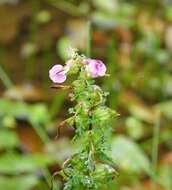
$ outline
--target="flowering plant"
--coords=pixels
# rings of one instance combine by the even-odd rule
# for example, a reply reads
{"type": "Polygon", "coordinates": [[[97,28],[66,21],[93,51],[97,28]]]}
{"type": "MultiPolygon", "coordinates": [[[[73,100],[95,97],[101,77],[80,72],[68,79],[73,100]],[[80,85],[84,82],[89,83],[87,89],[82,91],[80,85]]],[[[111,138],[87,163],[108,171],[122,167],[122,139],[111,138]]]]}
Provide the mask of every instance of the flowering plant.
{"type": "Polygon", "coordinates": [[[104,63],[100,60],[93,59],[89,59],[84,56],[78,54],[77,51],[74,51],[67,62],[65,66],[60,65],[56,65],[52,67],[49,72],[50,79],[54,82],[58,84],[57,86],[65,81],[68,75],[77,74],[77,79],[72,82],[71,86],[62,86],[71,89],[70,97],[71,101],[75,101],[76,105],[68,110],[72,117],[70,117],[64,121],[58,126],[62,127],[65,123],[75,129],[75,133],[74,140],[80,143],[80,147],[78,151],[70,158],[64,162],[62,169],[59,173],[63,178],[65,182],[64,186],[64,190],[84,190],[88,189],[92,190],[101,189],[112,181],[117,174],[113,160],[109,155],[109,141],[111,136],[112,128],[112,121],[118,114],[113,110],[109,108],[105,105],[107,93],[102,91],[100,87],[96,85],[94,79],[98,77],[102,77],[106,75],[106,67],[104,63]]]}

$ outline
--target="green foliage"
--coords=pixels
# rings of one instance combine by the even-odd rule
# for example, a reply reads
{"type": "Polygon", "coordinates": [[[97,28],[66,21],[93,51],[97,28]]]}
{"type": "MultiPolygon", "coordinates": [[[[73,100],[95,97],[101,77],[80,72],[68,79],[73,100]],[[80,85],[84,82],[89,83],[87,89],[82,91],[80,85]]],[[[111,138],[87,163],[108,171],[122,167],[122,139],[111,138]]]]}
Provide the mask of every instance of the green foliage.
{"type": "Polygon", "coordinates": [[[144,130],[143,129],[143,125],[141,121],[133,117],[129,117],[126,119],[126,123],[127,131],[129,135],[130,136],[135,139],[139,139],[143,134],[144,130]]]}
{"type": "Polygon", "coordinates": [[[106,11],[114,12],[116,9],[118,5],[116,1],[112,0],[103,1],[101,0],[92,0],[94,5],[98,8],[106,11]]]}
{"type": "Polygon", "coordinates": [[[156,106],[158,107],[158,108],[162,113],[163,114],[168,118],[171,120],[172,118],[172,100],[168,100],[170,101],[162,102],[156,106]]]}
{"type": "Polygon", "coordinates": [[[19,1],[17,0],[0,0],[0,5],[3,4],[9,3],[10,4],[15,4],[19,1]]]}
{"type": "Polygon", "coordinates": [[[159,173],[158,180],[161,185],[167,190],[171,190],[172,188],[172,169],[170,165],[162,165],[160,168],[159,173]]]}
{"type": "MultiPolygon", "coordinates": [[[[128,187],[134,184],[131,178],[135,175],[137,181],[144,189],[143,179],[146,174],[136,161],[138,169],[136,171],[132,161],[133,155],[139,154],[142,147],[150,156],[151,148],[153,126],[156,121],[155,113],[157,110],[161,113],[161,118],[159,156],[159,160],[164,159],[166,152],[171,152],[172,144],[171,138],[172,134],[171,126],[172,112],[172,90],[171,86],[172,82],[171,72],[172,68],[171,59],[171,44],[172,34],[171,30],[172,14],[172,8],[170,0],[156,0],[151,1],[145,0],[138,1],[100,0],[82,1],[74,0],[45,0],[45,2],[32,0],[25,2],[17,0],[0,0],[1,10],[1,31],[0,63],[4,69],[12,78],[14,82],[10,81],[8,76],[2,69],[0,76],[5,86],[9,89],[16,82],[23,82],[22,77],[25,77],[24,81],[31,81],[46,86],[48,82],[47,71],[48,67],[54,62],[60,63],[59,58],[66,60],[67,56],[66,50],[70,44],[82,50],[86,47],[79,47],[78,41],[85,46],[85,38],[80,38],[80,31],[85,30],[85,21],[89,17],[93,24],[92,56],[100,57],[106,60],[111,77],[105,77],[103,87],[110,92],[110,97],[108,97],[108,105],[114,108],[117,106],[122,116],[120,120],[115,124],[123,135],[129,135],[132,139],[127,139],[124,146],[118,146],[118,152],[128,152],[116,161],[121,169],[120,177],[115,180],[115,184],[122,180],[121,184],[114,187],[110,186],[102,189],[139,189],[136,187],[128,187]],[[138,151],[132,155],[126,147],[131,143],[137,146],[138,151]],[[31,69],[34,73],[34,78],[28,78],[25,74],[31,69]],[[128,156],[130,161],[131,165],[124,167],[128,156]],[[73,21],[81,22],[82,25],[73,24],[73,21]],[[56,44],[55,38],[58,40],[57,49],[53,48],[56,44]],[[129,100],[124,101],[126,96],[130,96],[129,100]],[[9,3],[16,4],[16,6],[9,6],[9,3]],[[124,172],[128,170],[127,177],[124,172]],[[134,137],[137,142],[132,141],[134,137]],[[25,22],[28,18],[30,22],[25,22]],[[20,26],[24,21],[24,26],[20,26]],[[37,68],[41,68],[40,73],[37,68]],[[32,6],[32,11],[29,11],[32,6]]],[[[22,146],[19,141],[14,128],[20,126],[18,119],[30,120],[31,126],[35,126],[44,130],[43,126],[49,124],[50,120],[49,114],[55,117],[58,115],[64,102],[65,95],[58,91],[55,100],[51,103],[50,110],[42,104],[32,104],[10,101],[3,98],[0,100],[0,126],[2,126],[0,132],[0,147],[3,151],[0,156],[3,156],[4,151],[7,152],[22,146]],[[8,128],[5,132],[3,127],[8,128]],[[6,102],[5,105],[1,101],[6,102]]],[[[93,121],[95,126],[102,126],[93,128],[95,134],[93,138],[96,146],[96,161],[100,159],[111,164],[111,159],[107,158],[106,154],[110,155],[108,144],[110,140],[109,135],[112,129],[108,125],[104,119],[109,117],[107,108],[103,105],[99,108],[97,108],[92,112],[93,121]],[[106,124],[109,131],[106,131],[106,124]]],[[[76,130],[77,133],[74,139],[78,145],[78,149],[81,149],[81,144],[86,145],[89,138],[87,134],[87,129],[90,122],[81,110],[76,119],[78,126],[76,130]],[[81,123],[87,123],[83,127],[81,123]]],[[[59,166],[67,156],[71,156],[71,152],[77,151],[68,143],[64,143],[60,144],[61,139],[54,143],[54,138],[52,138],[51,156],[57,160],[59,166]]],[[[161,167],[162,162],[157,162],[160,169],[159,183],[166,189],[171,190],[171,166],[165,166],[161,167]]],[[[21,175],[13,178],[4,176],[0,189],[6,189],[10,186],[11,190],[20,189],[20,183],[27,183],[21,175]]],[[[75,121],[73,116],[79,108],[70,109],[71,117],[67,119],[68,125],[75,128],[75,121]]],[[[56,121],[52,121],[52,133],[56,125],[56,121]]],[[[95,95],[95,99],[99,100],[99,93],[95,95]]],[[[95,180],[98,184],[104,180],[99,176],[101,181],[95,180]]],[[[92,163],[90,158],[89,165],[91,171],[92,163]]],[[[23,161],[23,152],[19,157],[23,161]]],[[[36,189],[31,186],[27,189],[36,189]]],[[[100,163],[98,167],[103,170],[100,163]]],[[[116,152],[112,155],[116,158],[116,152]]],[[[60,116],[64,113],[62,109],[60,116]]],[[[23,132],[26,129],[19,129],[23,132]]],[[[80,79],[76,86],[80,84],[80,79]]],[[[35,172],[31,174],[35,177],[35,172]]],[[[40,190],[45,190],[41,186],[40,190]]]]}
{"type": "Polygon", "coordinates": [[[165,15],[167,20],[170,22],[172,22],[172,6],[168,6],[165,11],[165,15]]]}
{"type": "Polygon", "coordinates": [[[17,174],[26,172],[27,173],[34,172],[48,165],[49,164],[55,162],[49,156],[42,154],[41,154],[23,155],[23,156],[17,153],[13,152],[9,153],[4,153],[0,158],[0,172],[4,174],[17,174]]]}
{"type": "Polygon", "coordinates": [[[38,183],[38,178],[32,175],[28,175],[24,176],[20,176],[11,178],[12,177],[2,177],[1,175],[0,180],[0,189],[11,190],[29,190],[36,186],[38,183]]]}
{"type": "Polygon", "coordinates": [[[5,99],[0,99],[0,106],[1,108],[0,113],[0,117],[7,117],[7,116],[11,118],[18,119],[20,118],[29,121],[29,120],[33,122],[34,123],[39,124],[43,124],[45,127],[50,121],[50,115],[48,112],[48,110],[45,104],[39,104],[29,105],[25,103],[20,101],[18,102],[13,101],[5,99]],[[14,109],[11,109],[12,108],[14,109]]]}
{"type": "Polygon", "coordinates": [[[16,133],[8,130],[1,130],[0,135],[0,147],[1,151],[3,149],[9,149],[15,147],[17,147],[19,144],[20,143],[16,133]]]}
{"type": "Polygon", "coordinates": [[[57,44],[57,50],[60,56],[63,60],[66,60],[68,56],[67,53],[66,49],[71,46],[71,42],[69,38],[68,37],[64,37],[60,39],[57,44]]]}
{"type": "Polygon", "coordinates": [[[123,3],[122,6],[118,6],[118,3],[113,1],[109,0],[110,4],[107,4],[107,2],[99,0],[95,0],[94,2],[95,4],[99,9],[92,14],[93,21],[99,26],[103,27],[104,28],[111,28],[116,27],[120,25],[125,26],[133,26],[134,23],[131,18],[136,14],[136,10],[134,6],[131,4],[127,3],[123,3]],[[107,6],[103,5],[105,4],[109,6],[107,6]]]}
{"type": "Polygon", "coordinates": [[[88,76],[86,71],[83,62],[84,57],[79,55],[75,52],[71,58],[70,61],[72,60],[73,64],[69,74],[77,74],[77,78],[71,85],[70,99],[76,103],[74,107],[69,109],[69,113],[73,115],[69,118],[65,120],[67,124],[75,129],[74,142],[80,142],[81,144],[76,153],[70,158],[64,162],[62,169],[60,173],[63,177],[65,181],[65,185],[64,190],[83,190],[88,189],[95,190],[99,189],[108,184],[113,180],[116,175],[116,169],[113,160],[109,155],[109,148],[110,150],[109,140],[111,136],[112,126],[112,122],[114,118],[118,115],[115,111],[109,108],[105,105],[106,101],[106,97],[108,93],[103,92],[100,87],[96,85],[94,80],[89,76],[88,76]]]}

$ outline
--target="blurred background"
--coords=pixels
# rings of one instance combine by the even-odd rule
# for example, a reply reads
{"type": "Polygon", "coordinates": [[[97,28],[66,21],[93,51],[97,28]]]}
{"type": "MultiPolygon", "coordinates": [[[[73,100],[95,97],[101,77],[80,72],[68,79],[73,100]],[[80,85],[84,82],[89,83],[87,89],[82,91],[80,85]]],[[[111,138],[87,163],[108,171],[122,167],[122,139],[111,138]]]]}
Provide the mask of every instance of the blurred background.
{"type": "MultiPolygon", "coordinates": [[[[172,57],[172,4],[171,0],[68,0],[0,0],[0,190],[49,190],[52,186],[52,176],[54,172],[59,171],[63,161],[76,150],[71,141],[75,130],[65,125],[61,130],[60,138],[56,139],[58,123],[68,116],[68,110],[72,105],[69,100],[67,92],[50,88],[52,84],[48,76],[48,70],[55,64],[63,64],[67,58],[67,48],[71,46],[79,49],[80,52],[85,53],[87,43],[88,19],[91,23],[91,57],[102,59],[107,65],[110,76],[97,81],[105,91],[110,91],[107,103],[110,107],[118,111],[120,115],[114,124],[114,133],[112,141],[112,155],[119,168],[119,177],[115,179],[109,190],[172,190],[172,57]]],[[[53,190],[62,190],[63,183],[61,177],[55,176],[53,190]]]]}

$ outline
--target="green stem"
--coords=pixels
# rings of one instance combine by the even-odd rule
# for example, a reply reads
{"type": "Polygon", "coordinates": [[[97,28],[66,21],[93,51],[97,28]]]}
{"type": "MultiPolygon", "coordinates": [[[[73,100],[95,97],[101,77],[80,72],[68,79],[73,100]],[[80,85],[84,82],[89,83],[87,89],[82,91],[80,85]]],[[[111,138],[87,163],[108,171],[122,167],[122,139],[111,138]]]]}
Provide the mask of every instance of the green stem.
{"type": "Polygon", "coordinates": [[[6,88],[7,89],[11,88],[13,85],[13,84],[5,69],[5,67],[3,67],[4,63],[4,53],[5,49],[0,43],[0,80],[1,80],[3,84],[6,88]]]}
{"type": "Polygon", "coordinates": [[[0,64],[0,78],[4,85],[7,89],[11,88],[13,85],[12,81],[11,80],[5,71],[0,64]]]}
{"type": "MultiPolygon", "coordinates": [[[[87,57],[91,57],[91,23],[88,19],[87,26],[87,40],[86,53],[87,57]]],[[[94,146],[93,147],[92,138],[92,134],[93,133],[89,132],[89,136],[90,150],[89,150],[91,153],[92,155],[92,150],[94,146]]],[[[87,81],[86,82],[87,84],[87,81]]]]}
{"type": "Polygon", "coordinates": [[[54,56],[51,50],[51,42],[47,40],[45,44],[45,48],[44,49],[42,58],[43,66],[43,87],[48,90],[49,88],[49,81],[47,79],[47,71],[48,71],[50,67],[50,63],[52,63],[54,58],[54,56]]]}
{"type": "MultiPolygon", "coordinates": [[[[50,172],[47,167],[44,167],[43,170],[43,174],[44,172],[45,179],[50,189],[51,187],[52,183],[51,185],[52,178],[52,174],[51,176],[50,172]]],[[[54,184],[53,185],[53,190],[58,190],[58,187],[56,183],[54,184]]]]}
{"type": "Polygon", "coordinates": [[[30,120],[31,121],[29,121],[32,126],[40,138],[44,144],[46,144],[50,142],[50,138],[49,137],[44,131],[41,127],[41,126],[37,124],[30,120]]]}
{"type": "Polygon", "coordinates": [[[86,53],[87,57],[91,57],[91,21],[88,21],[87,26],[87,40],[86,53]]]}
{"type": "Polygon", "coordinates": [[[53,99],[52,103],[50,107],[50,114],[52,118],[53,118],[58,115],[62,106],[63,106],[66,95],[66,92],[60,92],[62,93],[58,93],[53,99]]]}
{"type": "MultiPolygon", "coordinates": [[[[40,0],[31,0],[32,10],[31,24],[30,26],[29,41],[30,43],[35,45],[37,43],[35,43],[37,35],[38,28],[38,24],[35,18],[36,18],[37,15],[40,9],[40,0]]],[[[35,71],[36,58],[34,53],[33,55],[30,55],[26,61],[26,78],[30,79],[29,80],[33,79],[35,71]]]]}
{"type": "Polygon", "coordinates": [[[158,155],[158,147],[159,143],[160,129],[160,113],[157,113],[157,118],[156,122],[154,126],[153,136],[152,149],[152,162],[153,178],[153,190],[156,190],[157,176],[157,171],[158,155]]]}

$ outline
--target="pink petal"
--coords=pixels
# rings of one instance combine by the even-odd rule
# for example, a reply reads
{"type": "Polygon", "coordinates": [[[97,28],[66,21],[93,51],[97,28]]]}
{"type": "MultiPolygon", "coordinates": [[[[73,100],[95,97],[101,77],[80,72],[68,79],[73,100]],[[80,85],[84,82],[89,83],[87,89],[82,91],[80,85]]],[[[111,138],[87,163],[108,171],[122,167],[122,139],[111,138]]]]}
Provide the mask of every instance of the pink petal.
{"type": "Polygon", "coordinates": [[[49,78],[55,83],[63,83],[66,79],[66,75],[62,73],[58,73],[60,74],[57,74],[49,78]]]}
{"type": "Polygon", "coordinates": [[[92,59],[89,63],[89,67],[91,74],[93,77],[97,77],[98,76],[97,73],[96,62],[93,60],[92,59]]]}
{"type": "Polygon", "coordinates": [[[99,68],[98,75],[100,76],[104,76],[106,72],[106,70],[107,70],[105,65],[102,63],[99,68]]]}
{"type": "Polygon", "coordinates": [[[57,73],[61,71],[62,71],[63,67],[62,65],[58,64],[56,65],[54,65],[49,71],[49,76],[53,76],[57,73]]]}
{"type": "Polygon", "coordinates": [[[95,78],[99,76],[104,76],[106,72],[106,67],[104,63],[100,60],[92,59],[87,59],[87,61],[89,65],[89,70],[92,77],[95,78]]]}
{"type": "Polygon", "coordinates": [[[63,66],[58,64],[59,65],[54,65],[49,71],[49,76],[51,80],[55,83],[63,83],[66,79],[65,71],[64,70],[63,72],[64,68],[63,66]]]}

